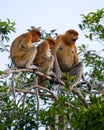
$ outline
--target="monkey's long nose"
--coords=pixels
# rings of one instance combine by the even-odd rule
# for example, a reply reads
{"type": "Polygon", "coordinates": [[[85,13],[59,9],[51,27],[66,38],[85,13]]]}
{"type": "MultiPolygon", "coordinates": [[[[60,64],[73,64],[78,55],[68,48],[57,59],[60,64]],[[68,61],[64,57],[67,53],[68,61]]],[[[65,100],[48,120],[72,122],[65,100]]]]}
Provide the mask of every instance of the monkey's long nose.
{"type": "Polygon", "coordinates": [[[75,43],[77,39],[73,39],[73,41],[72,39],[73,43],[75,43]]]}

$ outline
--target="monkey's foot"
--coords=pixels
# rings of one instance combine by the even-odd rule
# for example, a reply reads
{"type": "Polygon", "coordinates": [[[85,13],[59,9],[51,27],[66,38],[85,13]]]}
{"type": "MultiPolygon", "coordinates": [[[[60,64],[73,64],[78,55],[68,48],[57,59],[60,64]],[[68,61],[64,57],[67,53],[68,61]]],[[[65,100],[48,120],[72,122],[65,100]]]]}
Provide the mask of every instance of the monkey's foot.
{"type": "Polygon", "coordinates": [[[50,76],[54,76],[55,78],[55,73],[52,71],[48,71],[50,72],[45,73],[50,76]]]}
{"type": "Polygon", "coordinates": [[[38,67],[34,65],[29,65],[25,67],[28,69],[33,69],[38,70],[38,67]]]}

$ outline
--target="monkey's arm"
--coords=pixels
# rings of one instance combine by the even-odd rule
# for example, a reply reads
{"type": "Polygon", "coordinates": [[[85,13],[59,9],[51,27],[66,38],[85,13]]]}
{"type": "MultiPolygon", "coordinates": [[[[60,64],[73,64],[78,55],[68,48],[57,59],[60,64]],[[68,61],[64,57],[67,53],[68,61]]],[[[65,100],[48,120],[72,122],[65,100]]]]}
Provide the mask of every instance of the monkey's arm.
{"type": "Polygon", "coordinates": [[[26,34],[22,37],[21,38],[19,42],[19,46],[20,48],[26,50],[30,50],[28,49],[32,47],[31,36],[26,34]]]}
{"type": "Polygon", "coordinates": [[[54,60],[55,58],[54,63],[54,70],[58,79],[60,79],[62,76],[61,70],[58,62],[57,55],[58,50],[60,47],[60,43],[62,35],[58,35],[55,41],[56,44],[53,50],[54,60]]]}
{"type": "Polygon", "coordinates": [[[47,55],[42,55],[41,58],[45,61],[43,62],[50,61],[53,56],[52,54],[50,57],[47,57],[47,55]]]}
{"type": "Polygon", "coordinates": [[[75,59],[74,58],[75,62],[74,60],[75,63],[73,64],[78,64],[79,61],[77,51],[76,46],[74,47],[75,55],[74,53],[75,57],[74,55],[75,59]]]}
{"type": "Polygon", "coordinates": [[[62,76],[61,70],[58,62],[56,54],[54,54],[54,59],[55,59],[54,63],[54,67],[57,78],[59,78],[59,80],[62,76]]]}

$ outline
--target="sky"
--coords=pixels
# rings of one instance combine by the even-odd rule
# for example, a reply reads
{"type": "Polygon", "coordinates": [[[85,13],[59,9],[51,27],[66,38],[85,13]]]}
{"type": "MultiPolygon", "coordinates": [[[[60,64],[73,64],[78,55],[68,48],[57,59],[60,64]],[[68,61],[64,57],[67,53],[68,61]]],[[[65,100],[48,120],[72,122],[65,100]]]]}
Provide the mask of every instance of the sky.
{"type": "MultiPolygon", "coordinates": [[[[81,18],[80,14],[86,14],[93,11],[94,12],[95,10],[95,13],[97,9],[101,9],[104,8],[104,0],[1,0],[0,3],[0,19],[5,22],[8,17],[12,22],[15,21],[16,23],[16,33],[12,33],[9,35],[10,39],[9,45],[10,44],[11,46],[12,41],[19,35],[26,32],[26,30],[32,26],[38,27],[42,27],[43,30],[49,31],[53,29],[57,29],[57,33],[61,34],[62,33],[63,33],[69,29],[76,29],[79,33],[79,38],[77,42],[77,45],[82,44],[89,44],[90,42],[89,40],[84,37],[84,35],[77,25],[81,23],[82,17],[81,18]]],[[[10,53],[0,53],[0,70],[3,70],[7,68],[6,64],[7,65],[10,62],[8,58],[9,54],[10,53]]]]}

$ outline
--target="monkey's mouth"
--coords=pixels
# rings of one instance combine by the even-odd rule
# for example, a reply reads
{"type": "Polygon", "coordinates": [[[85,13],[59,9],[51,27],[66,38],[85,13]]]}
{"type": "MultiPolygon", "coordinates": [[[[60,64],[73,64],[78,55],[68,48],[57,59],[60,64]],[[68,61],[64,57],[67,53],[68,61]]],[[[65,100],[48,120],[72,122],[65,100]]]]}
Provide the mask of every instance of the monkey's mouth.
{"type": "Polygon", "coordinates": [[[72,42],[75,43],[77,39],[72,39],[72,42]]]}

